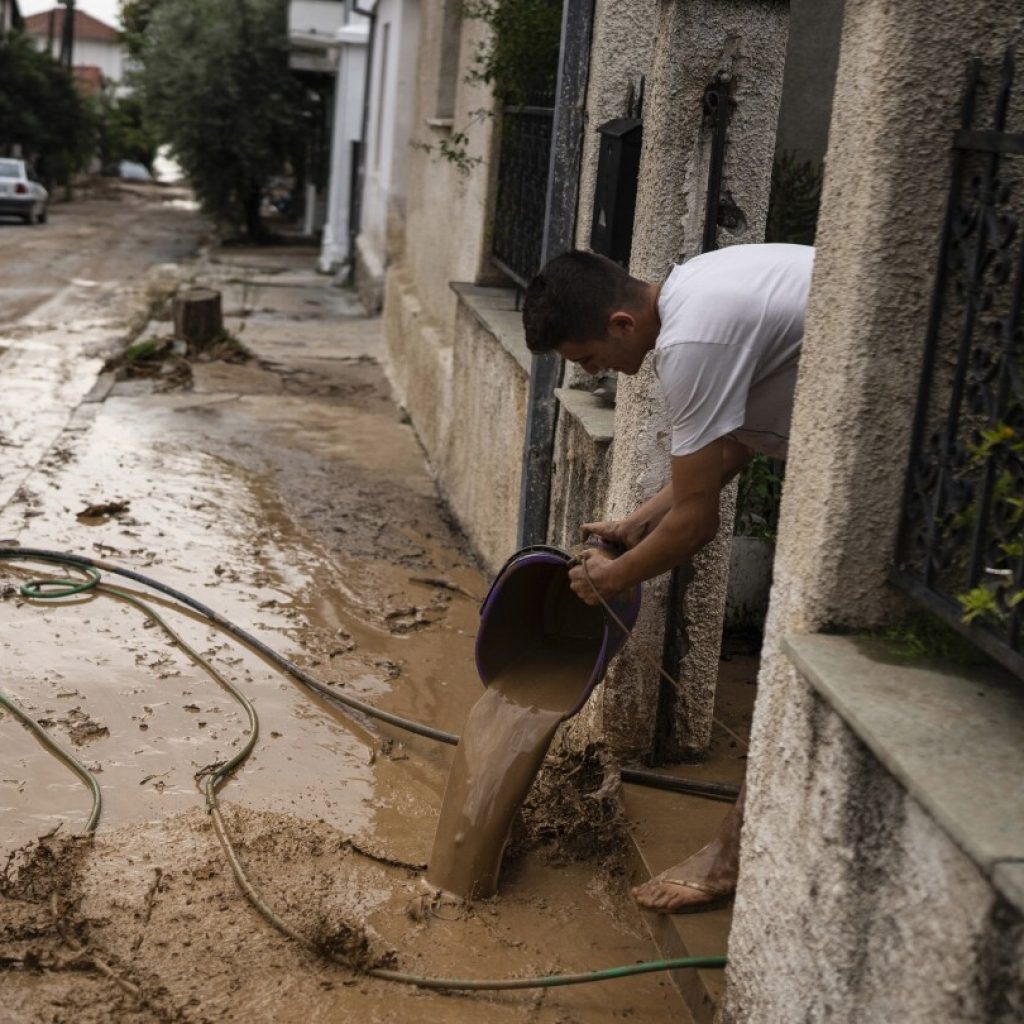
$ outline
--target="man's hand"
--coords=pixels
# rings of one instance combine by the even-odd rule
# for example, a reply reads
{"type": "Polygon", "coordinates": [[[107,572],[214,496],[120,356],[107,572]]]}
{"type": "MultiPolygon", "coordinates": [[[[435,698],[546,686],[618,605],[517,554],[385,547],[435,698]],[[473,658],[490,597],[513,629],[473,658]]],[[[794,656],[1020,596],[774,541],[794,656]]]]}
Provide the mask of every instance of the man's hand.
{"type": "Polygon", "coordinates": [[[582,564],[574,566],[569,573],[570,584],[574,593],[588,605],[595,606],[601,604],[598,595],[607,601],[624,589],[617,581],[614,567],[615,561],[596,549],[583,549],[578,558],[582,564]]]}
{"type": "Polygon", "coordinates": [[[582,531],[584,539],[592,535],[607,543],[619,546],[628,550],[632,548],[641,541],[648,531],[648,527],[644,524],[637,524],[628,518],[615,521],[604,521],[583,524],[582,531]]]}

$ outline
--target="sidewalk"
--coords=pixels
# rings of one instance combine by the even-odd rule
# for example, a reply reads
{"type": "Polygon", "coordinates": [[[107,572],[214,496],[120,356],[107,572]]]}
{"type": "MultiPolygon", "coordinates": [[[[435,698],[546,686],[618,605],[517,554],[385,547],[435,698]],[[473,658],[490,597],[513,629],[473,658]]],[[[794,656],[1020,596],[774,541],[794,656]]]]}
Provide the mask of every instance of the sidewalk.
{"type": "MultiPolygon", "coordinates": [[[[194,363],[192,390],[161,392],[162,379],[103,381],[84,405],[99,363],[75,364],[74,388],[52,393],[48,434],[23,453],[17,494],[0,509],[0,537],[88,554],[139,569],[198,597],[334,685],[378,705],[457,733],[480,689],[471,658],[479,598],[487,586],[439,502],[414,436],[393,404],[380,367],[379,321],[363,317],[348,294],[313,272],[313,252],[292,248],[274,251],[221,250],[196,269],[200,282],[222,288],[228,326],[257,357],[248,363],[194,363]],[[125,511],[82,517],[87,505],[128,501],[125,511]]],[[[454,999],[351,977],[308,956],[252,915],[224,864],[191,776],[236,749],[245,724],[232,703],[132,611],[100,598],[42,609],[11,599],[0,601],[0,684],[101,772],[106,811],[95,844],[55,879],[94,948],[153,997],[140,1017],[124,994],[98,973],[11,972],[7,1003],[17,1020],[36,1020],[54,1001],[75,1022],[158,1019],[172,1010],[198,1020],[537,1021],[688,1020],[670,978],[655,974],[603,985],[454,999]]],[[[200,621],[174,616],[186,636],[253,697],[262,723],[256,753],[222,792],[245,860],[275,906],[322,935],[349,919],[364,922],[408,971],[480,977],[586,970],[658,957],[627,894],[626,880],[586,864],[554,865],[533,852],[510,867],[500,897],[458,914],[409,918],[433,830],[450,752],[432,743],[359,724],[311,697],[200,621]]],[[[0,797],[15,845],[63,823],[69,832],[81,826],[88,801],[78,783],[18,730],[0,757],[0,797]]],[[[58,940],[34,940],[44,962],[61,955],[58,940]]]]}

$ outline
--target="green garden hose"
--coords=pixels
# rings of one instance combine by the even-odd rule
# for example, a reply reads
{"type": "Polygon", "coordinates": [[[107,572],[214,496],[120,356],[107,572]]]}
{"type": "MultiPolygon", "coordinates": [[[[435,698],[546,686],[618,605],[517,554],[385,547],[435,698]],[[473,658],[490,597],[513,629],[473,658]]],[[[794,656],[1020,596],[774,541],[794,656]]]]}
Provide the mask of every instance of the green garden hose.
{"type": "MultiPolygon", "coordinates": [[[[263,651],[271,651],[275,664],[285,663],[288,672],[305,682],[310,677],[262,643],[190,597],[141,575],[79,556],[35,549],[0,548],[0,561],[41,561],[84,572],[86,579],[54,578],[27,581],[21,588],[22,595],[33,600],[56,600],[95,590],[131,604],[159,626],[198,665],[206,671],[245,709],[249,724],[247,741],[233,757],[202,773],[204,794],[217,836],[238,885],[251,904],[275,929],[317,954],[352,970],[354,965],[340,957],[326,953],[274,911],[251,882],[234,849],[228,829],[220,809],[217,792],[221,785],[251,754],[258,736],[258,718],[252,703],[205,658],[189,645],[150,605],[127,592],[102,583],[98,568],[104,568],[165,592],[218,624],[226,624],[230,633],[263,651]]],[[[378,979],[432,990],[486,991],[558,987],[596,982],[642,974],[688,968],[723,968],[728,961],[725,956],[707,956],[643,962],[584,973],[501,979],[470,979],[430,977],[382,968],[365,969],[363,973],[378,979]]],[[[86,827],[91,833],[97,826],[101,804],[100,789],[93,775],[57,743],[14,702],[0,693],[0,705],[10,709],[58,757],[86,782],[93,794],[94,806],[86,827]]],[[[407,721],[348,697],[359,711],[405,726],[407,721]]],[[[416,730],[425,736],[433,733],[445,743],[459,740],[425,725],[416,730]]],[[[332,698],[343,696],[327,691],[332,698]]]]}

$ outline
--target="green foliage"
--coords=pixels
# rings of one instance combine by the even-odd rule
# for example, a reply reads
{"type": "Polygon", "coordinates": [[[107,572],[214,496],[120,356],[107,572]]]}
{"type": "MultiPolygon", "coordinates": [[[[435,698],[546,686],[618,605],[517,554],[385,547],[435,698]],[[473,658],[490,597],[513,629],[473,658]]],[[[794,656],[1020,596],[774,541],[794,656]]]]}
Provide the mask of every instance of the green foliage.
{"type": "Polygon", "coordinates": [[[464,0],[464,17],[481,20],[492,29],[487,40],[480,43],[466,80],[492,85],[496,97],[506,106],[524,105],[534,98],[549,102],[554,93],[559,58],[562,4],[551,0],[464,0]]]}
{"type": "Polygon", "coordinates": [[[309,101],[307,93],[288,66],[287,0],[162,0],[146,7],[140,53],[141,70],[138,77],[147,116],[162,140],[168,141],[206,211],[222,222],[245,231],[252,241],[267,237],[259,214],[263,184],[301,156],[303,115],[309,101]]]}
{"type": "Polygon", "coordinates": [[[782,484],[784,475],[784,464],[757,453],[739,477],[734,535],[756,537],[774,543],[776,537],[782,484]]]}
{"type": "Polygon", "coordinates": [[[121,10],[121,17],[123,28],[123,40],[131,57],[135,60],[141,60],[145,43],[146,31],[154,13],[163,0],[124,0],[121,10]]]}
{"type": "Polygon", "coordinates": [[[990,588],[983,586],[978,586],[957,596],[963,610],[962,620],[966,623],[971,623],[979,619],[990,618],[998,621],[1002,616],[995,594],[990,588]]]}
{"type": "Polygon", "coordinates": [[[788,154],[783,154],[775,159],[772,169],[771,191],[765,236],[766,242],[802,244],[810,245],[814,243],[818,213],[820,203],[823,172],[820,166],[808,161],[800,161],[788,154]]]}
{"type": "Polygon", "coordinates": [[[128,160],[140,163],[151,169],[159,144],[157,135],[145,119],[142,101],[138,95],[131,94],[118,98],[104,95],[97,102],[98,129],[99,135],[98,140],[101,163],[105,166],[128,160]]]}
{"type": "MultiPolygon", "coordinates": [[[[1009,423],[998,421],[989,427],[977,430],[975,437],[967,446],[975,467],[992,467],[993,480],[989,506],[989,523],[1000,522],[1002,531],[1011,533],[1009,539],[999,541],[998,536],[989,538],[990,561],[985,568],[998,577],[956,595],[961,607],[963,622],[998,628],[1007,624],[1009,611],[1024,601],[1024,590],[1011,590],[1015,560],[1024,557],[1024,496],[1018,493],[1018,476],[1011,467],[1019,467],[1024,451],[1024,437],[1009,423]],[[992,541],[1000,555],[993,554],[992,541]]],[[[950,529],[973,533],[978,512],[978,500],[974,499],[962,512],[949,518],[950,529]]]]}
{"type": "MultiPolygon", "coordinates": [[[[491,28],[487,38],[479,43],[464,81],[491,86],[497,100],[506,107],[516,107],[535,102],[539,105],[550,105],[554,94],[559,60],[562,4],[553,0],[463,0],[463,18],[480,20],[491,28]]],[[[435,144],[419,143],[415,146],[454,166],[464,175],[483,162],[481,157],[470,153],[469,128],[493,114],[488,108],[471,112],[467,123],[435,144]]]]}
{"type": "Polygon", "coordinates": [[[96,123],[90,107],[80,95],[67,71],[48,55],[40,52],[21,33],[14,33],[0,43],[0,153],[11,152],[16,145],[48,186],[69,183],[72,174],[86,163],[93,152],[96,135],[96,123]]]}
{"type": "Polygon", "coordinates": [[[909,659],[925,658],[944,662],[948,664],[964,666],[987,664],[989,660],[986,655],[952,628],[936,617],[924,611],[913,610],[889,626],[876,631],[874,635],[886,640],[897,657],[909,659]]]}

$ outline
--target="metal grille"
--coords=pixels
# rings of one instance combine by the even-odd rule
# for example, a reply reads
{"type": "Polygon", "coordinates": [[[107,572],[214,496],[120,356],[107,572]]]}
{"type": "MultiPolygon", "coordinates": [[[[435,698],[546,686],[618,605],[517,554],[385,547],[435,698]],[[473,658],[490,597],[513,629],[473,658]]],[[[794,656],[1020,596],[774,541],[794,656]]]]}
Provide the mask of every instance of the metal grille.
{"type": "Polygon", "coordinates": [[[954,137],[955,156],[940,259],[927,333],[900,537],[897,582],[1020,677],[1024,677],[1021,631],[1024,608],[1024,323],[1024,240],[1020,231],[1024,204],[1024,136],[1006,130],[1014,73],[1014,54],[1009,50],[998,73],[987,80],[980,60],[969,63],[960,129],[954,137]],[[988,126],[981,124],[975,109],[983,103],[993,108],[988,126]]]}
{"type": "Polygon", "coordinates": [[[494,229],[493,257],[503,271],[523,288],[539,268],[541,259],[554,111],[553,106],[525,106],[508,110],[503,114],[494,229]]]}

